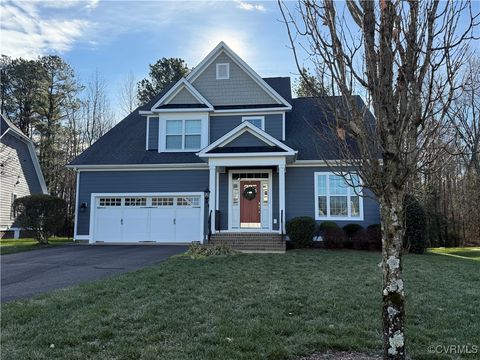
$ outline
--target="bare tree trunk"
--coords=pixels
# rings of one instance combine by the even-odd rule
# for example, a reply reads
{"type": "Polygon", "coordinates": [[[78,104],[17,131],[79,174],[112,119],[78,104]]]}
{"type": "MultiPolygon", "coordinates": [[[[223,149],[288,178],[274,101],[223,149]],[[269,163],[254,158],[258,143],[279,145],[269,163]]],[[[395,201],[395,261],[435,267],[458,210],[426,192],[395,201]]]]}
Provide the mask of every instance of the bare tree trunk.
{"type": "Polygon", "coordinates": [[[403,228],[403,194],[400,192],[394,192],[388,199],[384,197],[380,199],[380,206],[382,229],[382,239],[383,245],[382,249],[383,287],[383,310],[382,314],[383,320],[384,354],[385,359],[405,359],[405,299],[404,286],[402,272],[402,248],[404,231],[403,228]]]}

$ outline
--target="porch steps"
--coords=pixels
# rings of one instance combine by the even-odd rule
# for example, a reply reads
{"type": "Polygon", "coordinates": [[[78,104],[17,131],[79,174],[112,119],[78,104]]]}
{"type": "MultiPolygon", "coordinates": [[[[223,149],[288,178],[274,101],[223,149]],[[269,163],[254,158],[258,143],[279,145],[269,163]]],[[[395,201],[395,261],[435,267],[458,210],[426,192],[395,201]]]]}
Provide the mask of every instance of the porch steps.
{"type": "Polygon", "coordinates": [[[241,252],[256,253],[254,252],[263,253],[284,253],[286,248],[285,241],[279,233],[252,233],[240,232],[238,233],[220,233],[212,234],[209,244],[224,244],[229,246],[233,249],[241,252]]]}

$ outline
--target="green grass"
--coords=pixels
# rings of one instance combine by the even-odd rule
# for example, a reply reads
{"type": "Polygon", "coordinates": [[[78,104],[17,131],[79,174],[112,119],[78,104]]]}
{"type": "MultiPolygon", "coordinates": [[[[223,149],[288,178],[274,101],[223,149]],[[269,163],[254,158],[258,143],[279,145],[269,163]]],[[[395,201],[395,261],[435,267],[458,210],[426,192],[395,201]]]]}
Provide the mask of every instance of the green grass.
{"type": "Polygon", "coordinates": [[[468,247],[450,248],[446,248],[443,247],[439,248],[432,248],[427,251],[435,254],[444,255],[480,261],[480,247],[468,247]]]}
{"type": "MultiPolygon", "coordinates": [[[[155,266],[131,273],[37,297],[33,299],[8,303],[2,306],[2,359],[226,359],[278,359],[330,349],[353,350],[371,353],[381,353],[381,272],[378,266],[381,259],[378,253],[348,251],[296,250],[283,255],[265,254],[243,254],[194,260],[184,256],[177,256],[155,266]]],[[[480,345],[480,270],[478,262],[459,258],[429,254],[405,256],[408,326],[408,349],[414,359],[442,359],[442,355],[428,355],[428,345],[480,345]]]]}
{"type": "Polygon", "coordinates": [[[40,245],[36,240],[31,238],[13,239],[0,239],[0,254],[3,255],[32,250],[37,249],[46,248],[59,245],[63,245],[67,243],[71,243],[73,239],[52,237],[49,241],[49,245],[40,245]]]}

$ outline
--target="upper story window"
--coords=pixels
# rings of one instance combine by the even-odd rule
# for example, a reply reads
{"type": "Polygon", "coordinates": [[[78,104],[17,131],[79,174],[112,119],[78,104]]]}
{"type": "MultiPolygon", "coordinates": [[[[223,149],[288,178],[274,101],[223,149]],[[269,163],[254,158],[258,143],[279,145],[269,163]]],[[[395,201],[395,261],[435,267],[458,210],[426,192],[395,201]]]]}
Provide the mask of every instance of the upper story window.
{"type": "Polygon", "coordinates": [[[225,79],[229,79],[230,77],[230,70],[229,63],[217,63],[216,66],[216,79],[218,80],[225,79]]]}
{"type": "Polygon", "coordinates": [[[341,220],[363,220],[363,198],[360,196],[362,192],[358,175],[351,174],[348,182],[341,176],[330,173],[315,172],[315,216],[316,220],[334,219],[341,220]]]}
{"type": "Polygon", "coordinates": [[[202,127],[201,120],[166,120],[166,133],[165,148],[168,150],[197,150],[201,148],[201,139],[202,127]]]}
{"type": "Polygon", "coordinates": [[[242,121],[247,121],[261,129],[264,130],[265,117],[263,116],[250,116],[246,117],[242,117],[242,121]]]}

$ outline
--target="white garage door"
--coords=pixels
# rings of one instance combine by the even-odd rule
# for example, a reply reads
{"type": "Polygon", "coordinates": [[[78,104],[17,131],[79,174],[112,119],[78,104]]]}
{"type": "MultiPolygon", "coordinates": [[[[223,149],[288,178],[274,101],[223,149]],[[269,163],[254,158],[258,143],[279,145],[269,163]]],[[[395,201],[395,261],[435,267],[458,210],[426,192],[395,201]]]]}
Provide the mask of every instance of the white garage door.
{"type": "Polygon", "coordinates": [[[95,208],[92,214],[93,222],[92,242],[147,242],[180,243],[203,240],[203,209],[200,195],[171,195],[153,196],[95,196],[95,208]]]}

